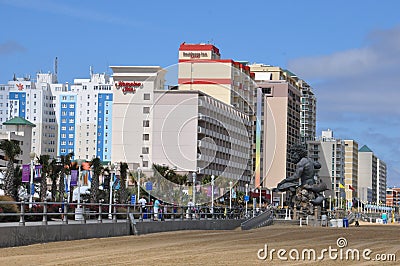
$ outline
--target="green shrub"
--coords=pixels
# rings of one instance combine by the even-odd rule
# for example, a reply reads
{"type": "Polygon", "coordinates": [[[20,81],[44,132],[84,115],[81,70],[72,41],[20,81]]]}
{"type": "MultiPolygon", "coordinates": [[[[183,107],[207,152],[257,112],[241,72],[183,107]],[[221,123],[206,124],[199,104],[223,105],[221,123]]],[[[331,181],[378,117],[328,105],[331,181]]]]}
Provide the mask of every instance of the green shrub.
{"type": "MultiPolygon", "coordinates": [[[[5,203],[3,202],[11,202],[15,201],[12,197],[8,196],[0,196],[0,213],[19,213],[19,209],[17,204],[13,204],[5,203]]],[[[0,222],[12,222],[19,221],[19,216],[2,216],[1,214],[0,218],[0,222]]]]}

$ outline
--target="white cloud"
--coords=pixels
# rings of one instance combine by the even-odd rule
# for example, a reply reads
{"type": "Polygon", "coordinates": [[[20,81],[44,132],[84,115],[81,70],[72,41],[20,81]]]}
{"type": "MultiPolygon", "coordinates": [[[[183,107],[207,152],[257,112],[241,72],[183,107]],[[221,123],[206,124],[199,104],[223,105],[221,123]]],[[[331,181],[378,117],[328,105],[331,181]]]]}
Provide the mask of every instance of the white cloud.
{"type": "Polygon", "coordinates": [[[340,78],[359,77],[365,78],[366,75],[372,75],[376,72],[383,72],[391,69],[391,68],[400,66],[400,26],[389,30],[373,31],[366,39],[366,43],[365,47],[351,49],[344,51],[340,51],[329,55],[301,58],[294,59],[288,62],[288,68],[299,76],[307,80],[327,80],[340,78]]]}
{"type": "Polygon", "coordinates": [[[328,55],[293,59],[288,64],[288,69],[312,85],[317,97],[317,115],[319,127],[336,129],[338,138],[350,138],[375,147],[374,152],[388,164],[388,184],[400,185],[400,176],[398,155],[399,149],[399,138],[400,126],[399,122],[400,110],[400,26],[392,29],[373,31],[365,38],[365,46],[341,51],[328,55]]]}

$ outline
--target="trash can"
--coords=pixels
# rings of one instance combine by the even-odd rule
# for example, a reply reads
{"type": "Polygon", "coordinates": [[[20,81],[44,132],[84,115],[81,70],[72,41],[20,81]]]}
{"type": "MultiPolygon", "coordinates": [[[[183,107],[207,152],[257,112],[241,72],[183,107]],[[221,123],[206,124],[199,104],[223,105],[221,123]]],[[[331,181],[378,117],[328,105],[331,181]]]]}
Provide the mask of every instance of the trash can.
{"type": "Polygon", "coordinates": [[[349,223],[348,218],[344,218],[343,221],[343,227],[347,228],[348,226],[349,228],[349,223]]]}
{"type": "Polygon", "coordinates": [[[322,215],[321,218],[321,226],[326,227],[327,225],[327,215],[322,215]]]}
{"type": "Polygon", "coordinates": [[[330,222],[330,227],[337,227],[337,220],[335,219],[331,219],[330,222]]]}
{"type": "Polygon", "coordinates": [[[343,227],[343,219],[337,219],[337,227],[343,227]]]}

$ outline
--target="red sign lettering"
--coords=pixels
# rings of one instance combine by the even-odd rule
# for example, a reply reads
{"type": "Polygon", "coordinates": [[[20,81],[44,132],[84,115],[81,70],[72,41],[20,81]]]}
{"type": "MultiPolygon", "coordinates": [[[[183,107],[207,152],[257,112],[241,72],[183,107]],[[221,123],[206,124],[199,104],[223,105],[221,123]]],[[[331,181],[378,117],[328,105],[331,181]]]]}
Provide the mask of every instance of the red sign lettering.
{"type": "Polygon", "coordinates": [[[126,82],[120,81],[117,83],[115,83],[115,87],[118,89],[122,89],[122,91],[124,94],[131,93],[135,93],[137,88],[143,88],[143,83],[135,82],[126,82]]]}

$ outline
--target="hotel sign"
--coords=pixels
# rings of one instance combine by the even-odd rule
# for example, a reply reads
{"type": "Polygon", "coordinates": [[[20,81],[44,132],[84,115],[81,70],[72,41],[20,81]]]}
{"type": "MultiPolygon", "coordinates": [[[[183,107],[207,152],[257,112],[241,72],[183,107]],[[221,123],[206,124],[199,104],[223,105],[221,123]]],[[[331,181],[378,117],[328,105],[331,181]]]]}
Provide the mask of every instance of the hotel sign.
{"type": "Polygon", "coordinates": [[[120,81],[117,83],[115,83],[115,87],[122,90],[123,94],[131,93],[135,93],[138,87],[139,89],[143,88],[143,83],[137,82],[128,82],[120,81]]]}
{"type": "Polygon", "coordinates": [[[183,52],[182,55],[184,57],[188,57],[192,59],[198,59],[202,57],[208,57],[208,53],[204,52],[183,52]]]}

